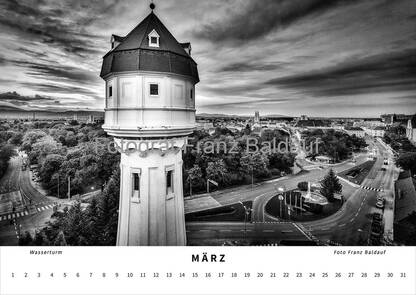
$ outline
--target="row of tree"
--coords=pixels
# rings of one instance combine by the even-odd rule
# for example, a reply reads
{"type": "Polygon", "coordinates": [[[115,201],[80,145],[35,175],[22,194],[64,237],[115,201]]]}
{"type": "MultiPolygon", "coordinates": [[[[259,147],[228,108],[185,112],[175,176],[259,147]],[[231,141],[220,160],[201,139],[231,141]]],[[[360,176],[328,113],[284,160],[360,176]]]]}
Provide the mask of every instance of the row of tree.
{"type": "Polygon", "coordinates": [[[307,130],[302,133],[302,137],[305,138],[306,147],[313,146],[310,156],[313,158],[319,155],[324,155],[332,158],[335,162],[339,162],[347,159],[351,156],[352,152],[356,152],[361,150],[367,146],[367,145],[364,139],[353,135],[349,135],[343,132],[332,130],[327,130],[317,129],[315,130],[307,130]],[[318,146],[318,150],[316,150],[314,145],[317,140],[320,142],[318,146]]]}
{"type": "Polygon", "coordinates": [[[267,130],[260,136],[252,134],[248,135],[248,128],[239,133],[233,132],[226,128],[222,128],[218,127],[214,134],[210,135],[202,131],[195,131],[193,138],[189,143],[194,147],[183,154],[184,166],[184,193],[201,192],[206,189],[206,182],[208,179],[216,181],[219,185],[219,187],[224,188],[235,185],[248,184],[256,181],[291,173],[295,158],[295,155],[290,153],[266,153],[259,151],[263,143],[268,142],[275,138],[277,142],[288,140],[288,134],[278,130],[267,130]],[[247,142],[257,140],[257,145],[258,151],[253,147],[247,146],[247,142]]]}
{"type": "Polygon", "coordinates": [[[114,170],[119,164],[119,154],[110,152],[107,147],[112,143],[112,139],[106,136],[99,125],[71,125],[57,124],[49,128],[30,130],[26,131],[22,139],[21,150],[27,152],[29,160],[31,164],[38,164],[38,176],[44,188],[52,195],[58,195],[61,197],[66,197],[69,180],[72,195],[89,191],[93,188],[101,188],[111,175],[114,170]]]}

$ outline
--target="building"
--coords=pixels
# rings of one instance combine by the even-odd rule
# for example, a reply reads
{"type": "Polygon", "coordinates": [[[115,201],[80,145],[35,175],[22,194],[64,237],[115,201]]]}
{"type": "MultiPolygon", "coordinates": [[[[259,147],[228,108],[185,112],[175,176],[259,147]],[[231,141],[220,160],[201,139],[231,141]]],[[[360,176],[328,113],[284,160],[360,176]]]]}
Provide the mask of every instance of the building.
{"type": "Polygon", "coordinates": [[[150,14],[125,37],[112,38],[111,50],[104,56],[100,75],[105,81],[106,92],[105,121],[103,128],[109,135],[113,136],[116,144],[122,149],[120,165],[121,170],[119,220],[118,224],[117,245],[186,245],[186,239],[182,175],[182,149],[186,142],[186,136],[192,133],[195,127],[195,86],[199,81],[197,65],[190,55],[190,44],[186,43],[186,47],[177,41],[159,19],[153,11],[155,6],[152,2],[150,14]]]}
{"type": "Polygon", "coordinates": [[[260,118],[259,111],[255,111],[254,122],[255,123],[259,124],[260,122],[260,118]]]}
{"type": "Polygon", "coordinates": [[[374,130],[374,137],[384,137],[385,133],[385,127],[379,126],[377,127],[376,127],[372,130],[374,130]]]}
{"type": "Polygon", "coordinates": [[[395,182],[394,216],[394,222],[393,226],[394,240],[397,244],[398,243],[408,244],[407,241],[412,238],[411,236],[415,229],[414,225],[411,221],[411,215],[416,213],[416,192],[413,181],[410,171],[402,171],[399,175],[398,179],[395,182]]]}
{"type": "Polygon", "coordinates": [[[365,137],[365,131],[360,127],[345,127],[344,130],[347,134],[351,136],[354,135],[361,138],[365,137]]]}
{"type": "Polygon", "coordinates": [[[365,130],[368,135],[375,137],[384,137],[385,132],[385,128],[381,126],[376,126],[378,127],[368,128],[365,130]]]}
{"type": "Polygon", "coordinates": [[[406,136],[410,142],[415,143],[416,143],[416,114],[409,119],[408,120],[406,130],[406,136]]]}
{"type": "Polygon", "coordinates": [[[309,119],[305,120],[298,120],[300,121],[296,122],[295,127],[299,128],[312,129],[332,129],[331,126],[330,122],[328,120],[312,119],[309,119]]]}
{"type": "Polygon", "coordinates": [[[381,117],[381,121],[387,125],[387,126],[391,126],[394,123],[395,119],[394,121],[395,117],[395,114],[384,114],[379,117],[381,117]]]}

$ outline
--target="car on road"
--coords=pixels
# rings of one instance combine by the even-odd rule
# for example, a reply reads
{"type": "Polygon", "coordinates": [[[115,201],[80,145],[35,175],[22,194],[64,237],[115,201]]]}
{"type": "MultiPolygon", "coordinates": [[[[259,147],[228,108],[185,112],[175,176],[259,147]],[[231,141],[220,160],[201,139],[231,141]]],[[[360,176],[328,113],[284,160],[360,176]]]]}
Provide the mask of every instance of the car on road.
{"type": "Polygon", "coordinates": [[[371,227],[371,232],[376,234],[378,235],[382,233],[383,229],[381,224],[373,223],[371,227]]]}
{"type": "Polygon", "coordinates": [[[382,209],[384,208],[384,202],[380,201],[377,201],[376,206],[377,208],[382,209]]]}
{"type": "Polygon", "coordinates": [[[381,222],[383,218],[383,216],[379,213],[374,213],[373,216],[373,221],[379,221],[381,222]]]}

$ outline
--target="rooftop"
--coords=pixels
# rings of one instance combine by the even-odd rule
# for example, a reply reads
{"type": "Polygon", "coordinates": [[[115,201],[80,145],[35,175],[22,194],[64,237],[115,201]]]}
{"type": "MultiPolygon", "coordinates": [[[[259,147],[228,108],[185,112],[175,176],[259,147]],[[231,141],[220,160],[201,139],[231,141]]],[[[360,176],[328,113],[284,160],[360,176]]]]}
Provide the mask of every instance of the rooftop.
{"type": "Polygon", "coordinates": [[[113,49],[108,52],[104,57],[100,76],[103,78],[109,74],[116,72],[137,71],[151,71],[173,73],[191,77],[198,82],[199,78],[196,63],[184,49],[182,44],[177,41],[156,15],[152,12],[128,34],[124,37],[113,35],[120,43],[113,49]],[[157,47],[149,46],[149,36],[154,30],[159,36],[159,43],[157,47]]]}
{"type": "Polygon", "coordinates": [[[395,206],[395,222],[405,219],[410,214],[414,211],[416,211],[416,191],[411,177],[409,172],[405,172],[400,174],[398,179],[395,184],[396,193],[395,206]]]}

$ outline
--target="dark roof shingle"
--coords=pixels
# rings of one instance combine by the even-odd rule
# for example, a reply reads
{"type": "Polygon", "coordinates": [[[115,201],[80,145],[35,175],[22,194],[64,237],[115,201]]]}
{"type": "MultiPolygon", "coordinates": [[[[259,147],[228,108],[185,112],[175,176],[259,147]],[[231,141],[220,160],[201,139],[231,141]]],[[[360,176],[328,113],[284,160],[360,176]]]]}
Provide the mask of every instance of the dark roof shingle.
{"type": "Polygon", "coordinates": [[[120,37],[121,43],[104,56],[100,76],[103,77],[113,72],[136,71],[153,71],[173,73],[193,77],[198,83],[199,79],[196,62],[187,54],[183,47],[174,37],[153,12],[152,12],[125,37],[120,37]],[[159,34],[159,47],[149,47],[148,36],[154,30],[159,34]]]}

